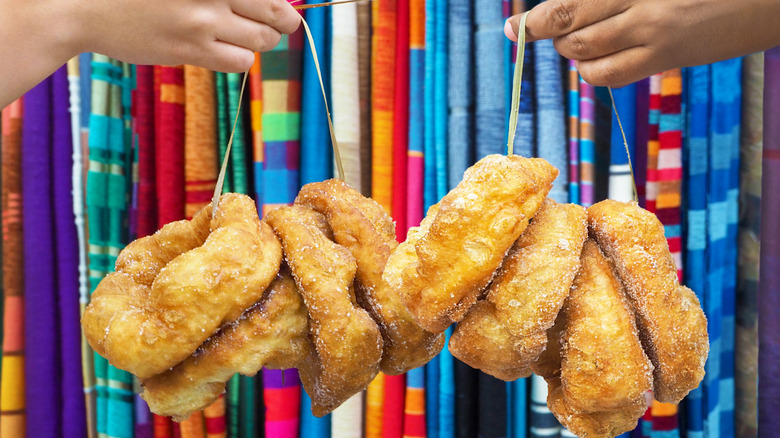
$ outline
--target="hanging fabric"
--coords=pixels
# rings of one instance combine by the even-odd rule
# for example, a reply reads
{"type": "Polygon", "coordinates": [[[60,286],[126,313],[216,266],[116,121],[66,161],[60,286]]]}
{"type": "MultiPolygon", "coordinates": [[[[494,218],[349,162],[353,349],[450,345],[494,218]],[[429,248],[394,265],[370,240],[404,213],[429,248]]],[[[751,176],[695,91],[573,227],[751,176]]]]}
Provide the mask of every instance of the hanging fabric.
{"type": "Polygon", "coordinates": [[[569,177],[567,157],[565,114],[564,92],[563,88],[564,78],[562,72],[561,59],[555,49],[551,40],[542,40],[533,43],[534,62],[535,74],[534,78],[536,107],[536,145],[538,157],[545,159],[559,170],[559,174],[548,196],[558,202],[563,203],[568,202],[568,185],[569,177]]]}
{"type": "Polygon", "coordinates": [[[574,61],[569,59],[568,64],[568,93],[567,100],[569,111],[568,117],[569,137],[569,202],[577,204],[580,202],[580,107],[579,74],[574,61]]]}
{"type": "Polygon", "coordinates": [[[56,250],[56,285],[59,321],[59,336],[58,343],[61,356],[60,362],[61,394],[61,433],[65,436],[85,436],[87,431],[85,405],[81,367],[81,332],[80,323],[78,253],[78,239],[73,210],[73,144],[67,67],[62,67],[52,77],[52,178],[54,222],[54,243],[56,250]]]}
{"type": "Polygon", "coordinates": [[[2,253],[3,275],[3,322],[4,322],[0,394],[0,435],[22,437],[26,436],[25,364],[24,285],[23,197],[22,160],[23,98],[19,98],[2,110],[2,124],[0,128],[2,135],[2,185],[2,215],[3,237],[2,253]]]}
{"type": "MultiPolygon", "coordinates": [[[[776,311],[780,297],[776,292],[780,287],[780,267],[777,262],[780,258],[780,245],[761,245],[760,276],[760,287],[758,300],[759,324],[759,374],[762,383],[759,388],[758,429],[759,436],[772,433],[780,427],[780,418],[776,414],[780,406],[780,400],[777,396],[780,391],[780,369],[776,366],[780,358],[780,319],[776,317],[776,311]]],[[[780,215],[776,189],[780,186],[780,127],[777,123],[765,123],[763,135],[763,160],[761,218],[761,241],[776,242],[780,241],[780,227],[776,226],[780,215]]],[[[763,112],[765,121],[775,121],[780,117],[780,47],[765,52],[764,77],[764,105],[763,112]]]]}
{"type": "Polygon", "coordinates": [[[757,397],[758,365],[758,327],[756,303],[759,285],[759,273],[760,241],[761,167],[763,124],[764,59],[762,54],[755,54],[743,58],[743,84],[742,127],[740,159],[741,164],[739,198],[739,230],[738,245],[739,249],[735,346],[736,371],[735,392],[735,432],[737,436],[756,436],[758,427],[757,397]]]}

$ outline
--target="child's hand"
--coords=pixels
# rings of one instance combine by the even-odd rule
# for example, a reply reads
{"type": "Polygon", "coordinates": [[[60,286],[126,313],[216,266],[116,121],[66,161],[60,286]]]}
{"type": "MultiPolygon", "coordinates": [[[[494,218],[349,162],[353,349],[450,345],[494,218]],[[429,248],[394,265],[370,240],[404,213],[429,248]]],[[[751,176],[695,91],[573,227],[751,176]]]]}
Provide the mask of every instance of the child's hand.
{"type": "MultiPolygon", "coordinates": [[[[531,10],[527,18],[527,41],[553,38],[556,49],[564,56],[578,61],[578,69],[585,80],[594,85],[622,86],[667,69],[710,63],[767,49],[780,44],[780,26],[776,23],[780,14],[780,0],[547,0],[531,10]]],[[[519,15],[508,19],[506,33],[511,39],[516,40],[519,15]]]]}
{"type": "Polygon", "coordinates": [[[300,15],[285,0],[80,0],[64,0],[66,4],[76,3],[75,38],[77,52],[97,52],[129,63],[174,65],[181,64],[197,65],[220,71],[237,72],[248,70],[254,60],[253,52],[270,50],[280,41],[281,35],[294,32],[300,24],[300,15]]]}

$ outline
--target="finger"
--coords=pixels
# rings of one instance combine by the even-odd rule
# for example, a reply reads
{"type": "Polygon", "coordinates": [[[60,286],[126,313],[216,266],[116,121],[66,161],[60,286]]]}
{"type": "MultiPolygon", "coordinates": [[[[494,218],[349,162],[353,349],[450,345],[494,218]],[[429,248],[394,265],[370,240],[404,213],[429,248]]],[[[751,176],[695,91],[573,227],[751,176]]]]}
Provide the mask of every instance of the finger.
{"type": "MultiPolygon", "coordinates": [[[[528,14],[526,25],[526,37],[528,42],[558,37],[621,13],[631,6],[632,0],[548,0],[533,8],[528,14]]],[[[516,36],[519,30],[520,14],[508,19],[516,36]]]]}
{"type": "Polygon", "coordinates": [[[599,58],[642,44],[644,36],[642,30],[632,27],[627,13],[621,13],[601,21],[574,31],[554,39],[555,48],[564,57],[574,60],[583,60],[599,58]]]}
{"type": "Polygon", "coordinates": [[[237,14],[257,22],[264,23],[272,27],[281,33],[288,34],[292,33],[297,30],[301,22],[301,15],[285,0],[267,0],[263,1],[253,0],[230,0],[232,10],[237,14]]]}
{"type": "Polygon", "coordinates": [[[250,69],[255,59],[254,52],[246,48],[241,47],[228,43],[220,41],[212,41],[206,50],[200,50],[188,64],[200,66],[211,70],[230,73],[234,73],[245,72],[250,69]]]}
{"type": "Polygon", "coordinates": [[[232,44],[239,47],[248,49],[254,52],[264,52],[273,49],[281,41],[281,35],[278,30],[268,25],[250,20],[250,19],[238,16],[233,16],[231,20],[217,30],[216,38],[220,41],[232,44]]]}
{"type": "Polygon", "coordinates": [[[651,54],[651,50],[644,46],[635,46],[607,56],[590,60],[578,61],[577,66],[580,74],[585,81],[595,86],[621,87],[640,80],[664,70],[665,66],[654,63],[651,54]]]}

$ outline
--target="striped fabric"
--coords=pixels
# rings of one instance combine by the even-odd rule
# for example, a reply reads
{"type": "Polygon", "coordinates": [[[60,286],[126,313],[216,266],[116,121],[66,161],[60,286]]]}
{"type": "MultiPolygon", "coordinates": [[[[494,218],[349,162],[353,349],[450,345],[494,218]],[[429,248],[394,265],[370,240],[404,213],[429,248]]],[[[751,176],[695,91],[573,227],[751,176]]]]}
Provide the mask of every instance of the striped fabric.
{"type": "Polygon", "coordinates": [[[449,106],[448,139],[448,184],[450,189],[454,188],[461,180],[464,172],[474,162],[474,101],[475,97],[472,91],[474,82],[474,71],[472,67],[472,45],[474,40],[473,27],[473,2],[469,0],[454,0],[449,2],[448,45],[448,102],[449,106]]]}
{"type": "Polygon", "coordinates": [[[216,114],[213,72],[199,67],[185,66],[184,71],[185,97],[185,130],[184,153],[185,195],[185,216],[188,220],[198,211],[211,201],[216,183],[217,175],[216,114]]]}
{"type": "Polygon", "coordinates": [[[425,78],[425,0],[409,0],[410,16],[409,92],[408,152],[407,163],[407,201],[406,220],[407,228],[419,225],[424,215],[425,161],[424,151],[425,145],[425,115],[424,108],[425,100],[423,91],[425,78]]]}
{"type": "Polygon", "coordinates": [[[528,385],[531,379],[523,378],[515,381],[507,383],[508,399],[508,416],[509,424],[507,436],[513,438],[525,438],[527,434],[529,422],[528,421],[528,385]]]}
{"type": "Polygon", "coordinates": [[[79,245],[73,210],[73,142],[67,67],[62,67],[52,75],[52,112],[53,125],[52,136],[52,182],[54,221],[54,242],[56,249],[56,296],[58,305],[59,331],[58,347],[60,352],[61,404],[62,436],[85,436],[87,432],[85,402],[83,391],[81,352],[81,335],[79,301],[79,245]]]}
{"type": "Polygon", "coordinates": [[[651,212],[655,212],[657,209],[656,204],[659,190],[658,185],[658,165],[659,141],[659,125],[661,105],[661,74],[657,74],[650,77],[649,90],[649,115],[647,150],[646,197],[646,209],[651,212]]]}
{"type": "MultiPolygon", "coordinates": [[[[687,69],[687,118],[685,154],[686,164],[686,206],[685,227],[687,235],[686,240],[686,267],[684,278],[685,282],[698,296],[711,324],[715,323],[714,316],[709,313],[706,291],[707,247],[707,211],[708,147],[710,99],[709,95],[710,83],[710,66],[701,66],[687,69]]],[[[686,435],[694,438],[703,436],[704,420],[704,384],[697,389],[693,390],[685,400],[686,435]]]]}
{"type": "MultiPolygon", "coordinates": [[[[776,367],[780,359],[780,318],[776,318],[776,310],[780,304],[780,296],[776,292],[780,287],[780,245],[761,245],[759,301],[758,305],[759,321],[759,373],[761,380],[758,396],[758,430],[759,436],[772,434],[780,428],[780,416],[776,415],[780,407],[780,398],[776,397],[780,390],[780,368],[776,367]]],[[[780,205],[776,188],[780,186],[780,125],[773,123],[765,123],[763,135],[763,164],[761,214],[761,239],[765,242],[780,242],[780,205]]],[[[764,120],[777,120],[780,115],[780,47],[765,52],[764,79],[764,120]]]]}
{"type": "Polygon", "coordinates": [[[370,164],[364,161],[361,151],[361,113],[360,82],[358,68],[358,5],[349,4],[331,9],[332,42],[331,51],[331,82],[332,98],[330,102],[335,132],[339,144],[346,183],[362,193],[370,193],[368,188],[363,185],[363,174],[370,164]]]}
{"type": "Polygon", "coordinates": [[[505,148],[506,124],[500,121],[505,120],[506,106],[506,98],[503,54],[505,37],[503,33],[504,22],[501,2],[490,0],[476,0],[474,4],[474,19],[475,31],[474,35],[475,95],[475,134],[476,160],[490,154],[503,153],[505,148]]]}
{"type": "Polygon", "coordinates": [[[206,438],[226,438],[225,400],[224,396],[220,396],[215,402],[203,411],[206,434],[206,438]]]}
{"type": "Polygon", "coordinates": [[[763,125],[763,114],[764,62],[762,54],[755,54],[743,58],[742,128],[740,158],[739,225],[738,248],[739,248],[735,344],[736,375],[735,386],[735,431],[737,436],[756,436],[758,424],[757,399],[758,363],[758,327],[756,306],[759,283],[759,269],[760,245],[758,237],[760,230],[761,176],[761,160],[763,125]]]}
{"type": "Polygon", "coordinates": [[[426,408],[425,403],[424,368],[418,368],[407,372],[407,383],[405,397],[405,413],[403,421],[403,438],[426,438],[425,417],[426,408]]]}
{"type": "MultiPolygon", "coordinates": [[[[89,223],[89,235],[90,287],[93,292],[102,277],[112,271],[118,254],[127,241],[123,226],[127,211],[127,191],[129,187],[127,173],[131,157],[129,140],[125,134],[125,121],[123,117],[123,64],[95,53],[92,64],[92,99],[89,132],[89,166],[86,203],[89,223]]],[[[130,374],[110,366],[104,358],[95,355],[95,373],[97,385],[97,431],[99,436],[118,437],[132,436],[133,427],[132,378],[130,374]]]]}
{"type": "MultiPolygon", "coordinates": [[[[391,214],[396,223],[396,236],[399,241],[406,240],[408,191],[407,188],[408,177],[407,158],[409,153],[410,83],[410,61],[411,21],[410,0],[396,0],[396,12],[393,97],[392,124],[392,161],[391,214]]],[[[384,402],[382,416],[382,438],[401,438],[404,433],[403,423],[406,381],[406,375],[388,376],[384,377],[384,402]]],[[[376,49],[378,54],[382,49],[376,49]]]]}
{"type": "Polygon", "coordinates": [[[301,400],[301,386],[297,370],[273,370],[263,369],[263,381],[264,385],[263,394],[266,408],[265,431],[265,436],[269,437],[290,438],[298,438],[299,428],[299,411],[301,400]]]}
{"type": "Polygon", "coordinates": [[[742,68],[741,58],[717,63],[712,65],[713,83],[718,85],[712,88],[712,107],[710,137],[710,158],[712,175],[709,200],[708,216],[710,231],[710,248],[717,253],[715,266],[711,265],[709,270],[710,292],[720,288],[721,324],[720,340],[715,333],[709,337],[711,344],[720,344],[720,364],[717,384],[719,388],[718,407],[708,406],[709,410],[707,427],[710,433],[717,433],[723,436],[734,436],[734,344],[736,285],[739,166],[742,68]]]}
{"type": "MultiPolygon", "coordinates": [[[[372,3],[373,15],[372,76],[371,80],[372,94],[372,197],[390,213],[392,213],[393,140],[395,69],[394,62],[396,51],[397,0],[379,0],[372,3]]],[[[367,436],[371,438],[373,433],[373,427],[367,427],[367,436]]]]}
{"type": "MultiPolygon", "coordinates": [[[[392,216],[396,222],[396,235],[399,242],[406,240],[407,220],[407,209],[408,192],[406,186],[408,182],[408,172],[407,163],[409,150],[410,84],[410,0],[397,0],[396,31],[395,76],[393,110],[393,145],[392,194],[391,200],[392,210],[392,216]]],[[[400,411],[390,404],[386,404],[385,415],[390,415],[389,424],[396,420],[393,416],[397,414],[402,415],[403,394],[400,395],[401,407],[400,411]]],[[[398,395],[398,379],[389,378],[386,384],[385,391],[386,395],[398,395]]],[[[398,436],[403,431],[398,430],[398,436]]]]}
{"type": "Polygon", "coordinates": [[[263,137],[265,144],[263,179],[263,197],[262,201],[264,213],[280,205],[292,203],[298,191],[299,179],[301,81],[301,61],[303,38],[300,30],[289,36],[285,36],[274,50],[261,54],[263,87],[263,137]]]}
{"type": "Polygon", "coordinates": [[[569,111],[568,117],[569,137],[569,202],[576,204],[580,202],[580,177],[579,158],[580,154],[579,150],[580,134],[580,114],[579,75],[574,61],[568,61],[568,94],[567,99],[569,111]]]}
{"type": "Polygon", "coordinates": [[[635,155],[635,147],[636,135],[635,131],[636,119],[636,85],[630,85],[625,87],[612,90],[616,106],[626,138],[626,144],[620,131],[620,126],[614,113],[612,117],[612,130],[610,156],[609,198],[621,201],[629,201],[634,199],[632,174],[629,158],[635,155]],[[628,153],[626,150],[627,143],[628,153]]]}
{"type": "MultiPolygon", "coordinates": [[[[88,136],[91,113],[91,102],[92,88],[91,83],[92,53],[79,55],[79,111],[73,114],[78,114],[80,145],[79,149],[74,151],[74,163],[73,167],[74,189],[74,212],[80,244],[79,250],[80,300],[80,311],[82,315],[89,300],[89,295],[91,291],[89,280],[88,255],[88,239],[86,235],[86,179],[89,163],[88,136]]],[[[94,370],[94,355],[89,347],[85,337],[82,332],[82,376],[87,417],[87,437],[92,438],[97,437],[97,423],[96,377],[94,370]]]]}
{"type": "MultiPolygon", "coordinates": [[[[301,116],[301,130],[300,185],[326,180],[333,175],[333,155],[331,151],[331,143],[325,107],[323,102],[320,84],[309,44],[305,43],[303,50],[303,66],[301,116]]],[[[321,72],[328,97],[329,104],[331,104],[330,89],[330,69],[331,57],[329,30],[331,8],[314,8],[306,11],[306,19],[311,31],[318,52],[321,72]]],[[[316,3],[316,0],[307,0],[307,3],[316,3]]]]}
{"type": "Polygon", "coordinates": [[[559,170],[559,174],[548,196],[558,202],[568,202],[568,184],[569,177],[567,157],[564,93],[563,90],[563,80],[560,57],[556,51],[551,40],[542,40],[534,43],[534,64],[535,74],[534,81],[536,104],[536,138],[537,156],[545,159],[559,170]]]}
{"type": "MultiPolygon", "coordinates": [[[[264,162],[264,144],[262,128],[263,128],[263,98],[261,58],[260,53],[255,53],[255,60],[249,72],[249,76],[247,80],[248,96],[250,100],[249,107],[252,149],[253,173],[253,191],[256,200],[260,202],[263,198],[263,179],[262,175],[264,162]]],[[[258,206],[259,211],[262,208],[258,206]]],[[[219,151],[222,147],[220,144],[219,151]]]]}
{"type": "Polygon", "coordinates": [[[184,139],[184,120],[185,116],[184,105],[185,101],[184,74],[182,67],[164,67],[159,67],[160,87],[156,110],[157,114],[156,137],[156,172],[158,211],[158,229],[170,222],[182,219],[185,215],[184,139]]]}
{"type": "Polygon", "coordinates": [[[681,209],[682,161],[681,151],[682,143],[682,127],[683,117],[681,111],[682,77],[680,69],[675,69],[662,73],[661,82],[661,103],[659,123],[659,146],[657,162],[657,195],[655,205],[655,213],[664,225],[666,238],[678,269],[678,277],[682,279],[681,209]]]}
{"type": "Polygon", "coordinates": [[[547,384],[544,379],[536,375],[532,375],[530,383],[531,388],[530,395],[529,434],[529,438],[556,438],[560,436],[561,432],[561,427],[557,420],[547,407],[547,384]]]}
{"type": "Polygon", "coordinates": [[[452,333],[452,327],[445,332],[446,339],[444,347],[439,355],[439,363],[440,369],[438,413],[439,417],[439,437],[452,437],[455,433],[455,389],[454,358],[450,352],[448,347],[449,339],[452,333]]]}
{"type": "Polygon", "coordinates": [[[3,239],[2,252],[4,301],[3,306],[3,337],[2,364],[0,378],[0,435],[22,437],[26,436],[25,410],[26,406],[25,392],[24,270],[22,207],[22,144],[23,100],[20,98],[2,110],[2,124],[0,128],[2,135],[2,184],[2,221],[3,239]]]}
{"type": "Polygon", "coordinates": [[[357,4],[357,32],[358,45],[357,50],[360,117],[360,159],[362,164],[361,169],[361,193],[367,196],[371,196],[372,184],[372,150],[373,146],[372,137],[372,107],[371,103],[372,95],[372,85],[371,81],[372,75],[372,12],[373,6],[367,2],[357,4]]]}
{"type": "MultiPolygon", "coordinates": [[[[292,204],[299,189],[300,120],[301,100],[301,69],[303,36],[300,30],[294,34],[283,37],[280,43],[274,50],[261,54],[263,125],[262,130],[264,145],[262,180],[263,198],[258,200],[263,214],[281,205],[292,204]]],[[[265,428],[266,436],[277,436],[281,438],[296,438],[299,430],[301,395],[300,381],[296,370],[277,371],[263,369],[263,398],[266,409],[265,428]]]]}
{"type": "Polygon", "coordinates": [[[579,89],[579,166],[580,190],[579,203],[584,206],[589,206],[593,204],[595,199],[595,179],[596,175],[595,162],[596,134],[595,119],[596,115],[595,88],[580,78],[579,89]]]}
{"type": "MultiPolygon", "coordinates": [[[[359,69],[358,5],[348,4],[331,9],[332,36],[331,63],[332,117],[344,167],[346,182],[352,187],[364,194],[370,193],[370,187],[365,187],[363,175],[370,171],[370,162],[363,160],[362,145],[362,129],[361,118],[369,111],[361,111],[361,83],[359,69]]],[[[331,437],[336,438],[362,438],[363,412],[363,393],[358,393],[348,400],[331,414],[331,437]]]]}

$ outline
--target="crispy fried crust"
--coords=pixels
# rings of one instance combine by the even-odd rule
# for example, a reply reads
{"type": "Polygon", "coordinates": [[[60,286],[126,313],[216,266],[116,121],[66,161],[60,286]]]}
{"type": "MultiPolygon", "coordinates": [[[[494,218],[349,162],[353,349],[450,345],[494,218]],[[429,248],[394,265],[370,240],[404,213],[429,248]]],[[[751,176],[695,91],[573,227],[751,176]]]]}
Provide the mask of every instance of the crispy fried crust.
{"type": "Polygon", "coordinates": [[[315,416],[322,416],[330,412],[354,394],[364,389],[378,373],[382,349],[382,339],[379,329],[368,313],[357,305],[353,287],[357,267],[355,259],[347,249],[333,242],[327,235],[327,223],[324,216],[308,207],[298,205],[289,207],[282,207],[269,213],[265,219],[281,237],[286,260],[291,270],[308,309],[311,349],[299,367],[302,382],[305,389],[312,399],[312,411],[315,416]]]}
{"type": "Polygon", "coordinates": [[[554,323],[561,307],[568,294],[580,263],[580,254],[587,235],[587,216],[584,207],[571,204],[559,204],[547,198],[531,223],[512,248],[496,278],[489,287],[486,299],[478,302],[457,326],[449,343],[450,351],[458,358],[471,366],[503,380],[509,381],[530,375],[529,365],[537,360],[547,343],[547,331],[554,323]]]}
{"type": "MultiPolygon", "coordinates": [[[[492,155],[483,159],[467,170],[461,183],[441,200],[435,209],[430,210],[415,238],[402,243],[394,252],[410,264],[409,268],[386,270],[384,278],[394,290],[400,290],[406,306],[419,325],[433,333],[443,332],[452,323],[460,321],[492,278],[507,252],[523,231],[540,207],[558,173],[556,169],[544,160],[510,156],[492,155]]],[[[394,264],[392,254],[388,264],[394,264]]]]}
{"type": "Polygon", "coordinates": [[[629,300],[635,310],[642,343],[655,368],[654,394],[657,400],[670,403],[677,403],[691,390],[698,386],[704,375],[704,366],[709,350],[706,318],[694,293],[689,289],[679,284],[675,264],[668,248],[663,226],[656,216],[632,203],[626,203],[608,200],[595,204],[588,209],[590,232],[614,266],[626,289],[629,300]]]}
{"type": "Polygon", "coordinates": [[[585,244],[582,254],[582,264],[566,303],[568,319],[563,337],[565,341],[561,369],[562,388],[569,405],[576,410],[587,413],[630,408],[634,404],[645,403],[644,394],[653,387],[652,366],[641,346],[632,310],[625,297],[622,285],[596,243],[589,239],[585,244]]]}
{"type": "Polygon", "coordinates": [[[332,179],[324,182],[308,184],[302,188],[296,200],[296,204],[308,206],[324,214],[333,232],[335,241],[349,250],[357,261],[356,294],[358,303],[369,312],[380,328],[384,342],[381,366],[381,371],[390,375],[401,374],[426,363],[440,351],[444,343],[443,335],[430,333],[417,325],[403,304],[399,291],[392,290],[382,277],[389,255],[398,245],[395,238],[395,227],[393,221],[376,201],[365,197],[341,180],[332,179]]]}
{"type": "Polygon", "coordinates": [[[226,326],[208,340],[190,356],[171,370],[143,381],[144,391],[141,395],[148,403],[152,411],[159,415],[171,416],[178,422],[208,406],[224,392],[226,382],[236,373],[254,376],[262,367],[275,368],[291,368],[296,366],[309,351],[308,330],[308,314],[289,270],[283,267],[260,301],[246,311],[237,322],[226,326]]]}
{"type": "Polygon", "coordinates": [[[568,402],[564,395],[559,378],[548,379],[548,407],[562,425],[577,436],[583,438],[611,438],[636,428],[638,420],[647,409],[646,401],[636,404],[628,405],[624,408],[598,412],[584,413],[573,408],[568,402]]]}
{"type": "Polygon", "coordinates": [[[281,245],[271,229],[258,219],[254,202],[248,196],[227,194],[222,197],[218,214],[211,220],[211,232],[202,245],[196,247],[203,233],[203,214],[199,214],[188,230],[186,224],[180,223],[165,227],[152,237],[140,239],[126,248],[117,261],[118,272],[107,276],[98,286],[82,320],[85,336],[94,350],[108,359],[110,363],[141,378],[148,378],[165,371],[184,360],[223,325],[238,319],[243,312],[260,298],[278,271],[282,256],[281,245]]]}

